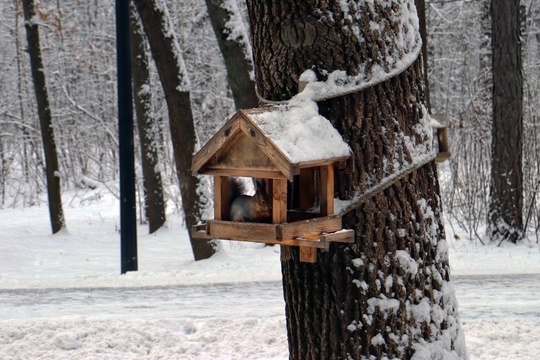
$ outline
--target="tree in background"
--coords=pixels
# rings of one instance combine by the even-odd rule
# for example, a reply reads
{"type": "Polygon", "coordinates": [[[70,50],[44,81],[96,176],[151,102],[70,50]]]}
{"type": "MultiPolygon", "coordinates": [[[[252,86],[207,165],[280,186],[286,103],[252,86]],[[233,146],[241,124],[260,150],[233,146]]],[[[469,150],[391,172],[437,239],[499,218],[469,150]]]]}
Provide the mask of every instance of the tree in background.
{"type": "Polygon", "coordinates": [[[142,167],[145,215],[148,219],[149,233],[154,233],[163,225],[166,219],[162,180],[159,166],[158,135],[158,125],[152,110],[152,91],[148,57],[145,44],[143,27],[135,9],[132,5],[131,16],[131,53],[133,88],[133,97],[139,135],[142,167]]]}
{"type": "MultiPolygon", "coordinates": [[[[355,230],[356,237],[354,245],[331,245],[328,252],[319,254],[317,264],[300,263],[298,249],[292,249],[292,257],[282,259],[282,268],[290,359],[369,358],[390,358],[411,359],[415,354],[421,358],[462,359],[467,357],[457,313],[457,305],[450,281],[448,257],[443,225],[436,166],[431,160],[395,182],[384,190],[367,198],[344,216],[344,226],[355,230]]],[[[249,0],[248,4],[257,87],[263,98],[274,101],[287,100],[298,92],[298,77],[308,69],[312,70],[320,81],[328,80],[329,73],[339,77],[333,85],[359,84],[356,91],[319,102],[319,112],[331,121],[351,147],[354,165],[338,179],[336,189],[340,199],[349,199],[418,161],[430,151],[431,131],[424,103],[422,64],[418,20],[413,1],[336,2],[324,1],[313,3],[282,1],[265,2],[249,0]],[[335,70],[344,72],[353,78],[342,78],[335,70]],[[375,85],[363,86],[373,80],[375,85]]]]}
{"type": "Polygon", "coordinates": [[[52,230],[53,234],[59,232],[65,225],[62,205],[59,167],[50,106],[45,77],[45,71],[42,60],[39,33],[35,8],[33,0],[23,0],[23,8],[28,45],[28,52],[30,57],[31,69],[37,103],[39,120],[45,157],[45,168],[47,183],[47,189],[49,212],[52,230]]]}
{"type": "Polygon", "coordinates": [[[523,237],[523,171],[522,167],[523,125],[523,87],[519,0],[500,1],[492,0],[491,5],[492,33],[492,66],[493,86],[492,93],[493,113],[490,197],[489,230],[493,239],[498,240],[506,239],[515,243],[523,237]]]}
{"type": "MultiPolygon", "coordinates": [[[[184,67],[182,55],[168,16],[166,6],[163,1],[158,0],[150,2],[139,0],[135,0],[134,2],[142,22],[158,72],[166,100],[169,116],[169,127],[173,146],[176,169],[182,196],[182,202],[187,230],[200,222],[205,206],[204,195],[201,190],[200,179],[191,174],[192,159],[197,141],[191,105],[188,76],[184,67]]],[[[212,241],[193,240],[190,235],[191,244],[195,260],[210,258],[216,252],[216,244],[212,241]]]]}
{"type": "Polygon", "coordinates": [[[216,36],[218,45],[222,54],[227,72],[227,80],[233,94],[236,109],[243,109],[256,107],[258,104],[258,100],[255,89],[255,83],[252,77],[253,67],[251,57],[251,48],[249,43],[247,31],[236,33],[243,29],[241,15],[235,1],[215,0],[206,0],[209,17],[216,36]]]}

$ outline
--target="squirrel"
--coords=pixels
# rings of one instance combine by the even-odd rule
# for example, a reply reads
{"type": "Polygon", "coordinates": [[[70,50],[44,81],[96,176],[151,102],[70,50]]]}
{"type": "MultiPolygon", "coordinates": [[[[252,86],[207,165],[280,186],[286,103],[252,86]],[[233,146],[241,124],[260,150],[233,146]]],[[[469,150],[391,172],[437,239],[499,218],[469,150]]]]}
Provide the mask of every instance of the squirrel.
{"type": "Polygon", "coordinates": [[[230,217],[232,221],[241,222],[271,222],[272,218],[271,200],[266,189],[266,182],[262,179],[253,179],[256,191],[253,196],[247,195],[245,187],[241,180],[237,178],[229,178],[229,201],[230,217]]]}

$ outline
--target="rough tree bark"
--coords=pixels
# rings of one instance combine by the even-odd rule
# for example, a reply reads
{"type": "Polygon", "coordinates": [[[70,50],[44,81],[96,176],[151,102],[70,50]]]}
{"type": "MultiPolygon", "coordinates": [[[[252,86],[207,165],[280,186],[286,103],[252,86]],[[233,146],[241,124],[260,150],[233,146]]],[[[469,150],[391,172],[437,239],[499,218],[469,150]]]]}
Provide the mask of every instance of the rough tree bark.
{"type": "MultiPolygon", "coordinates": [[[[292,258],[282,260],[283,285],[286,309],[290,359],[339,359],[388,358],[411,359],[416,355],[420,358],[462,359],[467,357],[462,332],[459,324],[455,296],[450,282],[448,257],[442,220],[437,171],[434,162],[430,162],[366,201],[360,207],[344,215],[344,226],[355,230],[357,236],[353,245],[331,245],[329,252],[320,253],[316,264],[299,263],[298,249],[292,248],[292,258]]],[[[313,70],[321,81],[334,70],[343,70],[351,75],[376,73],[376,63],[393,64],[385,59],[395,54],[401,55],[398,34],[403,35],[400,13],[414,12],[414,1],[359,2],[322,0],[310,3],[285,1],[264,2],[248,0],[256,78],[259,91],[264,98],[275,101],[286,100],[297,93],[297,77],[307,69],[313,70]]],[[[319,112],[331,121],[353,150],[353,167],[337,176],[336,193],[343,200],[367,189],[414,159],[403,145],[404,138],[419,140],[417,130],[421,122],[425,125],[422,60],[420,56],[409,67],[398,75],[359,92],[319,102],[319,112]]]]}
{"type": "MultiPolygon", "coordinates": [[[[188,81],[180,51],[163,2],[159,0],[152,1],[136,0],[134,2],[142,22],[158,72],[165,96],[168,109],[170,130],[173,146],[177,176],[178,176],[186,225],[188,229],[200,222],[205,205],[199,191],[199,178],[191,175],[191,165],[196,143],[196,136],[191,105],[190,93],[187,89],[188,81]]],[[[195,260],[200,260],[208,258],[214,254],[216,249],[213,241],[205,241],[192,239],[190,234],[191,244],[195,260]]]]}
{"type": "Polygon", "coordinates": [[[34,4],[34,0],[23,0],[23,8],[28,46],[28,52],[30,57],[31,69],[37,103],[38,113],[45,157],[45,170],[47,182],[48,205],[52,231],[53,234],[59,232],[65,225],[62,205],[60,180],[58,159],[51,113],[40,46],[39,32],[34,4]]]}
{"type": "Polygon", "coordinates": [[[519,0],[498,1],[492,0],[491,5],[492,31],[492,72],[493,84],[492,97],[493,109],[491,173],[489,230],[493,239],[499,241],[504,239],[516,243],[523,235],[523,173],[522,168],[523,86],[522,63],[520,32],[519,0]]]}
{"type": "Polygon", "coordinates": [[[151,110],[152,100],[152,92],[150,86],[149,59],[144,44],[144,31],[136,10],[133,6],[130,14],[132,39],[131,53],[133,88],[133,96],[140,142],[143,180],[145,213],[148,220],[149,233],[154,233],[163,225],[166,219],[161,173],[158,169],[159,163],[159,157],[157,139],[157,132],[158,126],[151,110]]]}
{"type": "Polygon", "coordinates": [[[233,16],[240,16],[240,14],[234,14],[231,9],[226,8],[233,2],[222,0],[206,0],[208,12],[227,71],[228,84],[231,89],[236,109],[240,109],[253,108],[258,106],[258,100],[255,90],[255,84],[250,75],[253,70],[253,65],[249,57],[247,46],[247,33],[241,34],[237,34],[239,37],[235,39],[231,38],[231,29],[227,25],[231,20],[233,16]]]}

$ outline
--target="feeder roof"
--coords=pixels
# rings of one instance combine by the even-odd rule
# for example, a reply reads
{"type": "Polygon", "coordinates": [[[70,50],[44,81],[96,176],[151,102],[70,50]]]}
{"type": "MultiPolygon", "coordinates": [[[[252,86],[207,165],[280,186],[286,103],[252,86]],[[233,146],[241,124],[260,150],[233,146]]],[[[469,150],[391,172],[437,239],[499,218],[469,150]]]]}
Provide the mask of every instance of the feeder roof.
{"type": "Polygon", "coordinates": [[[290,179],[301,168],[323,165],[346,159],[350,156],[350,148],[329,120],[318,114],[316,102],[307,102],[301,105],[288,105],[242,110],[235,113],[195,156],[192,169],[194,173],[218,174],[234,176],[250,176],[250,169],[259,171],[259,177],[284,177],[290,179]],[[272,172],[264,175],[264,171],[272,172]]]}

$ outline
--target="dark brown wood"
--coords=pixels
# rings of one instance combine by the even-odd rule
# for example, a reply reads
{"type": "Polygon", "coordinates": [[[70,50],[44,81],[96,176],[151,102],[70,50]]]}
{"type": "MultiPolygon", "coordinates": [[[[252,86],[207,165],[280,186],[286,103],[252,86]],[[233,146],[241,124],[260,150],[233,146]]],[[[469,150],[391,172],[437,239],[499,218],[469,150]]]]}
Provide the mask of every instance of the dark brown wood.
{"type": "MultiPolygon", "coordinates": [[[[421,344],[432,344],[443,336],[451,340],[440,346],[455,358],[464,358],[463,335],[457,319],[457,305],[451,299],[441,303],[438,297],[442,288],[449,289],[449,268],[447,254],[438,250],[445,247],[436,165],[432,162],[395,183],[343,217],[344,227],[355,231],[354,244],[331,243],[328,252],[319,252],[316,264],[299,263],[299,248],[292,248],[291,258],[281,257],[290,359],[339,359],[386,358],[411,359],[421,344]],[[429,318],[421,322],[415,319],[408,307],[419,302],[438,311],[439,319],[429,318]],[[394,309],[382,308],[369,299],[390,299],[398,305],[394,309]],[[418,269],[413,275],[399,259],[406,254],[418,269]]],[[[266,1],[248,0],[257,88],[264,98],[271,100],[287,100],[298,92],[298,76],[307,69],[312,69],[320,80],[325,80],[327,71],[340,70],[354,76],[361,69],[366,72],[386,54],[397,54],[400,48],[391,41],[397,39],[396,32],[403,28],[393,10],[404,2],[339,2],[326,0],[314,2],[266,1]],[[384,24],[376,32],[369,24],[374,21],[384,24]],[[343,11],[343,4],[348,4],[347,13],[343,11]]],[[[362,192],[394,172],[393,162],[411,162],[410,155],[401,147],[403,134],[419,142],[415,130],[424,114],[424,104],[422,62],[419,57],[412,66],[391,79],[357,93],[331,99],[318,104],[320,114],[329,119],[353,150],[351,168],[344,171],[335,187],[339,198],[346,199],[357,191],[362,192]]]]}

